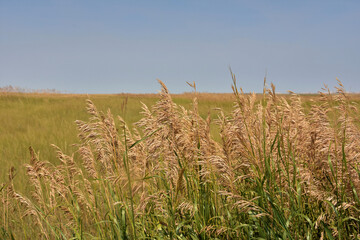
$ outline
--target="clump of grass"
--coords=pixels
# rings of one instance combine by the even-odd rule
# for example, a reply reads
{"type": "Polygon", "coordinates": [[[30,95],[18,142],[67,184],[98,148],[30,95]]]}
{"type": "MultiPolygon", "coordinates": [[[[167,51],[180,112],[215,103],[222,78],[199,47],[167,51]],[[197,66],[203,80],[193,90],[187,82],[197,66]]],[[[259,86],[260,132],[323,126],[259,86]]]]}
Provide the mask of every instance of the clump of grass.
{"type": "Polygon", "coordinates": [[[290,100],[276,94],[274,85],[268,90],[264,84],[263,96],[259,103],[255,94],[245,94],[236,85],[236,79],[232,74],[235,105],[232,113],[227,115],[220,111],[216,122],[220,128],[221,142],[214,141],[211,134],[211,117],[203,118],[199,115],[195,84],[190,84],[195,91],[191,110],[174,103],[166,86],[160,81],[162,88],[159,101],[151,108],[143,104],[143,117],[131,130],[120,116],[116,121],[110,111],[105,113],[98,110],[91,101],[87,100],[87,110],[90,115],[89,122],[77,121],[79,142],[76,152],[70,156],[54,145],[60,164],[56,165],[39,159],[38,154],[30,147],[31,162],[26,166],[29,183],[32,187],[31,195],[26,196],[16,191],[13,186],[14,170],[9,171],[9,180],[0,186],[1,208],[1,237],[7,239],[24,239],[28,238],[49,239],[205,239],[325,239],[355,239],[360,237],[359,212],[360,171],[358,158],[360,151],[360,131],[353,117],[357,109],[349,100],[340,81],[336,94],[320,93],[321,104],[314,104],[306,114],[300,98],[293,93],[290,100]]]}

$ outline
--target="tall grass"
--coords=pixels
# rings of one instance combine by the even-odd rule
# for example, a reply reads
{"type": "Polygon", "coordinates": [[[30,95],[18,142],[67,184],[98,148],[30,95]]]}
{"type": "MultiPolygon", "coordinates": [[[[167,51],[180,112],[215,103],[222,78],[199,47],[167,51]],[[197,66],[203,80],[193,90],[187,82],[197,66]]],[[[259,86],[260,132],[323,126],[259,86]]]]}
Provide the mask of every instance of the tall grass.
{"type": "MultiPolygon", "coordinates": [[[[27,179],[23,165],[29,162],[29,146],[33,147],[39,155],[42,160],[46,160],[54,164],[60,163],[49,144],[54,144],[61,148],[65,154],[70,154],[77,150],[72,144],[78,142],[76,125],[74,123],[75,119],[85,120],[89,117],[86,111],[86,99],[90,98],[100,111],[105,111],[109,108],[115,116],[121,115],[131,129],[133,124],[142,118],[140,113],[142,108],[141,101],[151,107],[159,98],[158,94],[142,94],[86,95],[31,93],[6,93],[2,92],[0,98],[0,183],[7,181],[7,172],[13,166],[17,171],[17,176],[14,180],[14,187],[19,191],[27,194],[31,189],[25,183],[27,179]],[[126,102],[126,108],[121,107],[126,102]]],[[[209,111],[212,118],[216,118],[217,111],[211,109],[220,107],[227,113],[231,111],[233,99],[231,94],[208,94],[202,93],[198,95],[200,100],[199,109],[199,114],[205,118],[209,111]]],[[[177,94],[172,96],[174,102],[187,108],[191,107],[192,98],[190,94],[177,94]]],[[[215,139],[219,140],[218,127],[212,123],[211,132],[215,139]]],[[[119,124],[116,118],[116,124],[119,124]]]]}
{"type": "Polygon", "coordinates": [[[354,239],[360,238],[359,211],[360,174],[358,157],[360,152],[360,131],[354,118],[357,108],[348,98],[340,81],[336,94],[320,93],[321,104],[314,104],[306,114],[299,96],[293,94],[291,99],[286,99],[276,94],[274,85],[269,90],[264,86],[263,98],[258,102],[255,94],[245,94],[236,85],[236,78],[232,75],[236,103],[231,114],[225,114],[219,110],[217,124],[220,129],[221,141],[215,141],[211,134],[211,117],[204,118],[199,115],[196,88],[191,111],[175,103],[163,82],[159,100],[151,109],[143,104],[142,119],[136,123],[136,128],[129,128],[121,117],[114,118],[110,111],[106,112],[98,111],[92,101],[87,100],[88,121],[77,121],[79,143],[75,152],[68,156],[59,148],[54,146],[60,165],[40,160],[38,154],[30,147],[31,162],[26,166],[29,182],[32,186],[31,194],[25,196],[14,189],[13,181],[17,176],[13,168],[9,173],[9,180],[0,187],[1,207],[1,236],[5,239],[188,239],[354,239]]]}

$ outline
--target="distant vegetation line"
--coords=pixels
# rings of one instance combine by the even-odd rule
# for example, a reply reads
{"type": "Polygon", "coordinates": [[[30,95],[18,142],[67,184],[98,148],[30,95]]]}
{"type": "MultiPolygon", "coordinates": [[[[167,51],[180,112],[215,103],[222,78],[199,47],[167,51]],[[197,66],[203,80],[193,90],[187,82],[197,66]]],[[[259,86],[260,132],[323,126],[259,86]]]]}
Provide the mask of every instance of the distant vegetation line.
{"type": "Polygon", "coordinates": [[[61,93],[61,91],[54,89],[34,89],[19,87],[18,86],[6,85],[8,86],[0,87],[0,92],[17,93],[61,93]]]}

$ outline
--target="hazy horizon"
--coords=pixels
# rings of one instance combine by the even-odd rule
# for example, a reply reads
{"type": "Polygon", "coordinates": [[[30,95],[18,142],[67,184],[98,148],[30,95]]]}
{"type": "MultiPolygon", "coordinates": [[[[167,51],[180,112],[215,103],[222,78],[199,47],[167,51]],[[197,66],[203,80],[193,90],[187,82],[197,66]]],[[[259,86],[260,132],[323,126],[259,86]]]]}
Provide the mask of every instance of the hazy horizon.
{"type": "Polygon", "coordinates": [[[237,1],[233,0],[217,1],[167,1],[163,0],[149,1],[82,1],[58,0],[50,1],[41,0],[29,1],[0,1],[0,88],[9,85],[32,89],[53,89],[67,93],[157,93],[160,87],[156,79],[161,79],[172,93],[190,92],[191,88],[185,83],[195,81],[199,92],[230,93],[232,80],[228,69],[230,65],[237,77],[239,86],[247,92],[262,92],[263,78],[267,72],[267,83],[275,83],[278,92],[285,93],[289,90],[299,93],[317,93],[326,83],[331,88],[337,84],[336,76],[342,81],[348,92],[360,92],[360,44],[360,2],[352,0],[342,1],[303,1],[299,2],[281,1],[237,1]]]}

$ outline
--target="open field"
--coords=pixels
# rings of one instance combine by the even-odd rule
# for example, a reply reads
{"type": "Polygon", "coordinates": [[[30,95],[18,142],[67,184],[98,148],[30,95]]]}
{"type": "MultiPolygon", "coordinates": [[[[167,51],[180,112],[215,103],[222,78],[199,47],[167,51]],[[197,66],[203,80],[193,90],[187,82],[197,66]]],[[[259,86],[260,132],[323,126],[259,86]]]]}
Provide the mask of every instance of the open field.
{"type": "MultiPolygon", "coordinates": [[[[55,150],[49,145],[54,144],[61,148],[64,152],[69,153],[74,151],[72,144],[78,143],[77,130],[75,120],[88,120],[88,115],[86,109],[86,99],[91,99],[99,110],[106,112],[109,108],[114,116],[120,115],[130,126],[141,119],[141,102],[151,107],[159,98],[159,94],[129,94],[107,95],[87,95],[32,93],[0,93],[0,155],[1,175],[0,182],[4,182],[7,178],[7,172],[13,165],[19,173],[15,181],[15,185],[22,190],[27,186],[23,184],[25,173],[24,164],[29,162],[30,157],[28,148],[31,146],[39,153],[41,159],[56,163],[58,162],[56,157],[55,150]]],[[[199,113],[205,119],[210,112],[212,120],[216,118],[218,113],[215,109],[220,108],[228,113],[232,109],[234,101],[233,94],[208,94],[204,93],[199,95],[199,113]]],[[[179,104],[187,108],[191,108],[193,93],[173,95],[174,102],[179,104]]],[[[213,128],[212,132],[217,139],[219,139],[217,126],[212,124],[213,128]]]]}
{"type": "MultiPolygon", "coordinates": [[[[151,106],[159,100],[159,94],[131,94],[95,95],[67,94],[35,93],[10,93],[2,92],[0,96],[0,144],[0,164],[2,167],[0,182],[4,182],[7,178],[6,171],[13,167],[20,173],[15,181],[15,185],[25,191],[26,185],[22,184],[25,171],[24,164],[29,162],[29,153],[28,149],[31,145],[39,154],[41,159],[56,163],[57,159],[54,149],[49,146],[53,143],[67,153],[71,153],[75,149],[71,145],[78,142],[77,132],[75,120],[86,120],[88,116],[86,109],[86,99],[91,99],[100,111],[106,111],[110,109],[114,116],[120,115],[130,126],[141,119],[141,102],[149,106],[151,106]]],[[[233,108],[235,98],[232,93],[226,94],[198,93],[199,105],[199,113],[202,118],[206,118],[209,112],[212,120],[218,119],[218,108],[222,109],[226,114],[230,113],[233,108]]],[[[193,93],[186,93],[172,95],[174,102],[183,106],[188,109],[191,108],[193,93]]],[[[216,140],[220,142],[219,130],[218,126],[212,122],[211,133],[216,140]]],[[[304,101],[304,106],[310,106],[310,99],[316,99],[317,95],[300,95],[304,101]]],[[[360,99],[359,95],[354,95],[353,99],[360,99]]],[[[283,96],[288,98],[287,94],[283,96]]]]}
{"type": "Polygon", "coordinates": [[[34,94],[0,93],[0,158],[1,170],[0,189],[1,209],[0,238],[9,239],[69,239],[238,239],[354,239],[359,238],[360,223],[360,173],[359,169],[360,137],[358,113],[355,107],[360,101],[359,95],[345,95],[341,87],[336,95],[302,95],[298,97],[287,95],[277,95],[271,89],[264,95],[243,94],[235,90],[235,94],[197,94],[197,101],[193,101],[194,94],[169,95],[164,85],[160,95],[136,95],[132,94],[98,95],[34,94]],[[149,110],[142,110],[141,101],[148,106],[149,110]],[[17,171],[7,172],[13,165],[17,171]],[[49,146],[54,143],[59,149],[49,146]],[[112,115],[107,114],[109,108],[112,115]]]}

